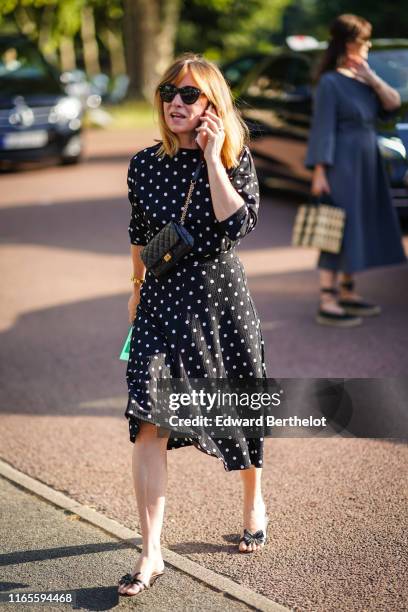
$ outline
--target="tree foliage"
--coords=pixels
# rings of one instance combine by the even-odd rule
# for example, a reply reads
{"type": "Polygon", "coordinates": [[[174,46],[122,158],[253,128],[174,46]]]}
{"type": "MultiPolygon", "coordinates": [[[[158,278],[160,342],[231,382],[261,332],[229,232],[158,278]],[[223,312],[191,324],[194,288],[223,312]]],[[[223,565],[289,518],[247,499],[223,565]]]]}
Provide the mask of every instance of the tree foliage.
{"type": "Polygon", "coordinates": [[[186,49],[205,54],[214,59],[230,59],[243,52],[250,50],[269,50],[272,45],[271,34],[281,26],[281,16],[284,8],[289,4],[290,0],[225,0],[193,0],[184,2],[181,13],[180,25],[176,41],[176,51],[180,52],[186,49]]]}
{"type": "Polygon", "coordinates": [[[362,16],[373,24],[373,37],[377,38],[408,37],[408,13],[406,0],[393,0],[389,3],[382,0],[361,0],[357,3],[353,0],[292,0],[284,12],[283,21],[289,33],[301,32],[311,34],[321,38],[326,38],[330,24],[336,16],[345,13],[353,13],[362,16]]]}
{"type": "Polygon", "coordinates": [[[360,0],[357,6],[353,0],[0,0],[0,27],[3,31],[6,24],[10,24],[31,37],[46,55],[66,69],[77,66],[85,67],[92,75],[101,68],[117,76],[125,69],[125,57],[134,95],[146,97],[159,73],[174,54],[189,50],[204,54],[210,59],[228,60],[248,51],[269,51],[274,45],[282,43],[287,35],[299,33],[310,34],[322,39],[327,37],[329,24],[336,15],[345,12],[356,12],[374,23],[374,37],[404,36],[408,30],[408,13],[405,9],[406,0],[396,0],[386,3],[381,0],[360,0]]]}

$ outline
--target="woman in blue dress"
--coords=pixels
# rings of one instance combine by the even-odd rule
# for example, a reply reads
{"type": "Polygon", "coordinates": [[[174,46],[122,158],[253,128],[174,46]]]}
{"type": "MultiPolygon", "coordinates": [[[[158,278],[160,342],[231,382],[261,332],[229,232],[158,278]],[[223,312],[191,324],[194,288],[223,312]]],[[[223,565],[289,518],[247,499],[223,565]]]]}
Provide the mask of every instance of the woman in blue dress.
{"type": "Polygon", "coordinates": [[[368,302],[355,292],[354,273],[373,267],[406,262],[398,219],[392,203],[383,161],[378,148],[375,125],[378,118],[385,119],[398,109],[401,103],[399,93],[382,80],[368,65],[367,60],[372,27],[368,21],[355,15],[345,14],[336,18],[331,27],[331,39],[320,66],[320,76],[316,91],[313,120],[305,165],[313,170],[312,195],[330,194],[334,205],[345,209],[346,219],[342,248],[339,255],[321,251],[317,265],[320,271],[320,307],[315,318],[319,324],[347,327],[361,324],[363,316],[379,314],[381,310],[379,306],[368,302]],[[340,289],[337,288],[337,276],[340,271],[340,289]]]}

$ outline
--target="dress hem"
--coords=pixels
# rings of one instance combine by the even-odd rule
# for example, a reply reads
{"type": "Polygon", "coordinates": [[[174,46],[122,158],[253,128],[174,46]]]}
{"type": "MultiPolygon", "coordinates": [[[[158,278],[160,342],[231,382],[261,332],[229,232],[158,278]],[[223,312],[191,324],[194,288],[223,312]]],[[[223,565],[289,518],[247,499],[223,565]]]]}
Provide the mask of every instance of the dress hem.
{"type": "MultiPolygon", "coordinates": [[[[243,467],[229,468],[223,458],[212,452],[203,449],[198,441],[191,439],[195,435],[189,435],[184,439],[191,440],[185,443],[179,445],[181,446],[167,447],[167,451],[177,450],[179,448],[186,448],[192,446],[204,454],[215,458],[223,462],[224,470],[228,472],[240,471],[254,467],[258,469],[263,467],[263,465],[257,465],[254,463],[250,463],[250,465],[244,465],[243,467]]],[[[125,415],[129,423],[129,427],[132,420],[137,422],[137,420],[149,423],[159,428],[164,429],[162,426],[149,419],[134,415],[128,416],[125,415]]],[[[129,441],[134,445],[137,435],[137,431],[134,435],[130,435],[129,441]]],[[[177,430],[168,430],[171,432],[177,430]]]]}
{"type": "Polygon", "coordinates": [[[374,263],[363,266],[351,267],[347,267],[347,269],[343,269],[342,267],[334,267],[330,265],[317,265],[315,269],[326,269],[337,272],[343,272],[347,274],[352,274],[358,272],[362,272],[369,269],[378,268],[401,265],[408,263],[408,259],[407,258],[403,259],[399,259],[395,261],[391,261],[384,263],[374,263]]]}

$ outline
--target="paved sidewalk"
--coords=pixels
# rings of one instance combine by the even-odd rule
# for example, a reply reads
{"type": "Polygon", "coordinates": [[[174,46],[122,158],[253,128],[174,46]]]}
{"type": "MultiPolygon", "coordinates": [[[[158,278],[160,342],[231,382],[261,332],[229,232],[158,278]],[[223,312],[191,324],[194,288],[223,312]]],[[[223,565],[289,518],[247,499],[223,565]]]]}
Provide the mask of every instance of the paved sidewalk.
{"type": "Polygon", "coordinates": [[[47,502],[0,476],[0,503],[2,522],[0,537],[2,576],[0,591],[3,598],[11,593],[21,595],[25,593],[71,593],[76,605],[59,604],[55,602],[44,604],[3,603],[5,610],[18,610],[41,611],[81,609],[90,610],[127,609],[141,604],[146,611],[169,611],[169,601],[173,610],[190,610],[218,612],[242,612],[257,609],[231,598],[167,564],[166,573],[150,591],[146,591],[138,598],[118,598],[116,583],[119,577],[131,569],[137,554],[135,547],[112,537],[102,530],[83,520],[76,514],[47,502]]]}
{"type": "MultiPolygon", "coordinates": [[[[129,206],[126,196],[126,171],[131,154],[153,142],[154,134],[136,130],[104,131],[90,130],[86,163],[73,167],[53,167],[3,175],[0,202],[0,263],[2,278],[0,320],[0,414],[1,423],[0,458],[16,469],[132,531],[141,529],[130,476],[132,448],[124,412],[127,400],[124,362],[117,358],[128,330],[127,311],[130,269],[128,236],[129,206]]],[[[191,447],[168,452],[169,480],[162,542],[166,549],[184,561],[175,567],[190,576],[184,564],[193,563],[216,576],[216,585],[225,578],[297,612],[406,612],[408,597],[408,527],[406,473],[408,446],[404,441],[381,439],[305,439],[266,439],[262,488],[269,515],[268,544],[257,556],[237,554],[237,542],[242,529],[242,490],[239,473],[226,473],[220,463],[191,447]]],[[[384,313],[353,329],[322,328],[313,321],[318,298],[314,251],[289,246],[296,205],[292,200],[264,192],[258,228],[241,243],[240,253],[264,331],[267,368],[270,377],[329,378],[405,377],[408,367],[407,337],[408,265],[368,270],[357,280],[363,296],[382,305],[384,313]]],[[[117,566],[99,555],[85,555],[84,563],[69,574],[68,568],[61,586],[96,591],[107,588],[113,595],[117,578],[130,569],[136,549],[120,548],[117,566]],[[86,576],[95,566],[102,574],[86,576]]],[[[165,580],[132,606],[144,605],[165,590],[169,609],[185,584],[174,579],[177,589],[168,592],[165,580]]],[[[21,569],[23,589],[42,584],[29,566],[19,564],[6,567],[14,574],[6,580],[16,582],[15,571],[21,569]]],[[[12,551],[48,548],[49,543],[25,542],[22,530],[9,545],[12,551]]],[[[388,423],[392,409],[392,396],[384,396],[382,418],[388,423]]],[[[204,588],[205,598],[201,601],[212,603],[212,591],[204,588]]],[[[58,546],[73,546],[71,536],[58,546]]],[[[74,519],[75,530],[87,524],[74,519]]],[[[110,532],[118,545],[123,536],[110,532]]],[[[74,552],[68,567],[81,556],[74,552]]],[[[96,539],[86,537],[79,545],[96,539]]]]}

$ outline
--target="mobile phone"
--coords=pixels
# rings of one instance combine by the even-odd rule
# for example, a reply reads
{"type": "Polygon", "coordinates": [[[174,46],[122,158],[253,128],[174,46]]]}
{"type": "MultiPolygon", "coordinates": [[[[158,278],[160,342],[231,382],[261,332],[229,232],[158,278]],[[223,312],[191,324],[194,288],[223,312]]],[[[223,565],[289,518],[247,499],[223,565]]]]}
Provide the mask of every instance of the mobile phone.
{"type": "MultiPolygon", "coordinates": [[[[208,109],[214,112],[217,114],[215,106],[209,101],[208,101],[207,105],[202,114],[201,117],[205,117],[205,113],[208,109]]],[[[196,135],[195,141],[197,142],[197,137],[196,135]]],[[[201,125],[203,125],[202,123],[201,125]]]]}
{"type": "Polygon", "coordinates": [[[212,110],[212,105],[210,101],[208,101],[207,105],[203,112],[202,116],[204,116],[206,111],[208,110],[212,110]]]}
{"type": "MultiPolygon", "coordinates": [[[[199,117],[204,117],[205,115],[206,110],[211,106],[211,104],[208,100],[208,102],[205,109],[204,110],[201,116],[199,117]]],[[[195,140],[197,143],[197,137],[199,136],[196,136],[195,140]]],[[[201,125],[203,124],[198,124],[201,125]]]]}
{"type": "Polygon", "coordinates": [[[209,110],[217,114],[216,110],[213,104],[209,101],[201,116],[201,117],[205,117],[205,114],[207,110],[209,110]]]}

